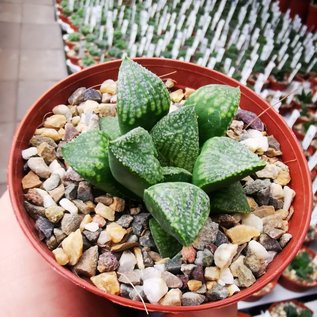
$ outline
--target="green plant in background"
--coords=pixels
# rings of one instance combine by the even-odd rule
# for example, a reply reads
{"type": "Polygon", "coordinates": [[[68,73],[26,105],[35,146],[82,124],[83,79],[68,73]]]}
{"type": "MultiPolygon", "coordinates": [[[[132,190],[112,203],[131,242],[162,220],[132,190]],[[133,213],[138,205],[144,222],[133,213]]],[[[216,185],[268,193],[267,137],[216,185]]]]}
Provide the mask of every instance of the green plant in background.
{"type": "Polygon", "coordinates": [[[86,67],[88,67],[94,64],[95,64],[95,60],[89,55],[88,56],[84,56],[82,59],[82,64],[86,67]]]}
{"type": "Polygon", "coordinates": [[[80,29],[81,35],[82,33],[85,37],[86,36],[90,33],[91,33],[90,28],[87,26],[82,26],[80,29]]]}
{"type": "Polygon", "coordinates": [[[75,42],[81,41],[80,40],[80,33],[74,32],[69,34],[67,39],[70,41],[75,42]]]}
{"type": "Polygon", "coordinates": [[[286,317],[312,317],[312,313],[308,310],[304,309],[300,309],[300,313],[293,305],[286,305],[288,306],[284,306],[284,310],[286,314],[286,317]]]}
{"type": "Polygon", "coordinates": [[[96,57],[96,56],[100,56],[100,52],[101,54],[100,50],[92,46],[92,47],[89,48],[88,51],[90,55],[96,57]]]}
{"type": "Polygon", "coordinates": [[[87,42],[94,42],[96,37],[95,36],[94,34],[88,34],[85,39],[86,39],[87,42]]]}
{"type": "Polygon", "coordinates": [[[307,116],[308,112],[308,107],[312,102],[312,95],[310,91],[307,93],[303,90],[301,93],[296,96],[297,99],[301,105],[301,111],[300,111],[302,116],[307,116]]]}
{"type": "Polygon", "coordinates": [[[314,272],[312,264],[312,260],[309,254],[305,251],[303,251],[295,257],[289,266],[290,269],[294,270],[297,276],[301,279],[306,280],[304,281],[309,281],[309,276],[314,272]]]}

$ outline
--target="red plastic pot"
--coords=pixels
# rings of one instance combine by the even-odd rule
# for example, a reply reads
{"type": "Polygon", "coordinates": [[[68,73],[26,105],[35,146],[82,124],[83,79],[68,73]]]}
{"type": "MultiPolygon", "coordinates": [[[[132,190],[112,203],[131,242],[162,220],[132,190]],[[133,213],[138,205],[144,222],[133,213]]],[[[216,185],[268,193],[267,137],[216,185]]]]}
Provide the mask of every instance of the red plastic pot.
{"type": "MultiPolygon", "coordinates": [[[[241,87],[241,106],[258,114],[267,110],[260,118],[267,124],[268,133],[273,135],[280,141],[283,154],[282,158],[284,162],[288,162],[292,179],[290,186],[296,191],[296,197],[293,204],[295,212],[289,224],[289,231],[294,237],[282,252],[278,254],[274,260],[269,266],[267,273],[258,279],[256,283],[229,298],[219,301],[207,303],[199,306],[163,306],[152,304],[147,304],[148,310],[153,311],[180,312],[204,310],[214,308],[220,308],[234,304],[261,289],[271,281],[279,276],[297,252],[303,242],[309,225],[312,206],[312,193],[310,176],[305,159],[295,136],[277,112],[251,90],[242,85],[238,82],[216,71],[192,64],[174,60],[154,58],[139,58],[135,60],[159,76],[166,74],[177,82],[179,88],[189,87],[196,89],[204,85],[215,83],[241,87]]],[[[91,67],[72,75],[58,83],[50,89],[35,102],[22,121],[15,135],[10,156],[8,174],[8,185],[13,208],[21,228],[34,247],[55,271],[79,286],[84,288],[91,292],[108,299],[116,303],[138,309],[144,309],[143,304],[126,298],[105,293],[86,281],[80,278],[67,269],[57,264],[47,246],[39,240],[33,221],[26,212],[23,206],[23,194],[21,183],[24,162],[21,156],[21,151],[26,148],[35,130],[42,122],[43,118],[55,106],[66,102],[71,93],[79,87],[97,87],[106,79],[117,79],[120,59],[91,67]]]]}
{"type": "MultiPolygon", "coordinates": [[[[311,283],[307,284],[302,282],[302,281],[290,278],[289,276],[284,273],[283,273],[279,279],[279,283],[285,288],[291,290],[295,292],[302,292],[315,287],[317,286],[317,280],[311,283]]],[[[304,246],[301,249],[305,251],[310,255],[312,259],[316,256],[316,253],[311,249],[304,246]]]]}
{"type": "Polygon", "coordinates": [[[306,23],[307,26],[309,31],[312,32],[316,31],[317,27],[317,5],[315,4],[310,4],[308,11],[308,13],[306,23]]]}
{"type": "Polygon", "coordinates": [[[252,302],[256,301],[269,294],[272,292],[277,284],[278,280],[276,279],[272,281],[267,285],[263,287],[265,288],[263,288],[257,292],[254,293],[249,297],[243,300],[245,301],[252,302]]]}
{"type": "Polygon", "coordinates": [[[282,91],[286,90],[289,84],[287,83],[289,82],[283,81],[284,82],[277,81],[274,77],[270,76],[269,79],[269,88],[273,90],[278,90],[282,91]]]}

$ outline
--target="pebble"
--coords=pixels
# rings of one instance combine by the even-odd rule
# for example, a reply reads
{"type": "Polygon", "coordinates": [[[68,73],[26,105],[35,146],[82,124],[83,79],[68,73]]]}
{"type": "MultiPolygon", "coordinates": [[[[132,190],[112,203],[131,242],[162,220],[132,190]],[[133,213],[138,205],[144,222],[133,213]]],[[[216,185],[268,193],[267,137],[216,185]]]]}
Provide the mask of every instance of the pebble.
{"type": "Polygon", "coordinates": [[[43,206],[46,208],[48,208],[52,206],[55,206],[56,204],[52,197],[45,191],[41,189],[37,188],[33,189],[40,195],[41,195],[41,196],[43,200],[43,206]]]}
{"type": "Polygon", "coordinates": [[[148,228],[147,223],[150,216],[150,214],[148,213],[140,213],[136,215],[135,215],[134,219],[131,226],[132,226],[133,232],[135,234],[139,236],[141,235],[142,231],[146,228],[148,228]]]}
{"type": "Polygon", "coordinates": [[[102,93],[102,101],[100,102],[105,103],[110,103],[111,98],[112,96],[108,93],[102,93]]]}
{"type": "Polygon", "coordinates": [[[231,296],[239,292],[240,292],[240,288],[236,285],[234,284],[230,284],[232,285],[227,286],[227,291],[228,289],[229,296],[231,296]]]}
{"type": "Polygon", "coordinates": [[[219,230],[217,234],[216,240],[215,240],[214,244],[217,246],[219,246],[224,243],[228,243],[229,241],[227,237],[223,232],[219,230]]]}
{"type": "Polygon", "coordinates": [[[276,214],[268,216],[263,218],[263,223],[264,227],[263,228],[263,232],[270,236],[271,238],[276,239],[280,238],[282,235],[288,231],[288,221],[284,220],[283,219],[283,215],[281,214],[276,213],[276,214]]]}
{"type": "Polygon", "coordinates": [[[118,272],[122,273],[126,272],[133,271],[137,263],[136,258],[132,252],[130,251],[123,251],[119,261],[119,267],[118,272]]]}
{"type": "Polygon", "coordinates": [[[65,189],[63,184],[62,182],[59,186],[52,190],[48,192],[49,194],[56,203],[60,201],[59,200],[64,196],[65,189]]]}
{"type": "Polygon", "coordinates": [[[122,274],[119,273],[119,282],[130,285],[131,283],[134,285],[140,285],[141,283],[141,274],[139,270],[133,270],[135,271],[126,272],[122,274]]]}
{"type": "Polygon", "coordinates": [[[77,105],[84,101],[83,95],[86,90],[86,88],[85,87],[81,87],[77,89],[76,89],[68,99],[68,103],[71,105],[77,105]]]}
{"type": "Polygon", "coordinates": [[[240,109],[238,109],[238,111],[236,115],[236,119],[238,120],[242,120],[246,125],[250,125],[251,128],[260,131],[264,131],[264,123],[259,119],[255,113],[246,110],[240,109]]]}
{"type": "Polygon", "coordinates": [[[115,272],[105,272],[107,273],[102,273],[98,275],[94,276],[90,278],[94,285],[98,288],[108,293],[115,295],[119,295],[120,293],[120,285],[118,281],[117,276],[115,272]]]}
{"type": "Polygon", "coordinates": [[[166,88],[170,89],[174,87],[175,85],[175,81],[172,79],[168,78],[167,80],[166,78],[165,84],[166,88]]]}
{"type": "Polygon", "coordinates": [[[174,274],[179,272],[181,268],[182,262],[181,256],[178,256],[178,255],[173,258],[168,260],[165,265],[166,270],[174,274]]]}
{"type": "Polygon", "coordinates": [[[129,241],[122,243],[113,245],[112,247],[111,245],[111,251],[114,252],[118,252],[126,250],[131,249],[138,246],[139,244],[136,242],[130,242],[129,241]]]}
{"type": "Polygon", "coordinates": [[[65,182],[66,187],[65,188],[65,198],[69,200],[75,200],[77,197],[77,185],[75,183],[69,182],[65,182]]]}
{"type": "Polygon", "coordinates": [[[27,201],[24,201],[24,206],[29,215],[34,219],[37,219],[39,215],[40,216],[45,216],[45,208],[41,207],[42,206],[37,206],[32,204],[27,201]]]}
{"type": "Polygon", "coordinates": [[[116,223],[120,225],[124,228],[128,228],[133,220],[133,217],[131,215],[125,214],[121,216],[116,222],[116,223]]]}
{"type": "Polygon", "coordinates": [[[65,175],[65,170],[60,164],[57,160],[54,160],[50,163],[49,168],[51,172],[51,173],[55,173],[59,175],[61,179],[63,179],[65,175]]]}
{"type": "Polygon", "coordinates": [[[85,214],[85,215],[90,213],[94,211],[95,207],[94,205],[87,204],[90,202],[84,203],[83,201],[79,200],[78,201],[77,199],[72,201],[81,213],[85,214]]]}
{"type": "Polygon", "coordinates": [[[124,236],[126,235],[127,231],[127,230],[123,228],[119,225],[116,223],[111,223],[106,227],[106,231],[109,235],[112,242],[117,243],[121,242],[124,236]]]}
{"type": "Polygon", "coordinates": [[[91,277],[95,275],[96,273],[97,264],[98,258],[98,246],[93,246],[86,250],[82,255],[80,259],[76,265],[74,266],[74,270],[78,275],[83,276],[91,277]]]}
{"type": "Polygon", "coordinates": [[[193,292],[195,292],[201,288],[202,286],[202,282],[198,280],[189,280],[187,283],[188,289],[193,292]]]}
{"type": "Polygon", "coordinates": [[[34,148],[45,142],[54,147],[55,149],[57,146],[57,145],[54,140],[48,137],[46,137],[38,135],[35,135],[31,138],[30,142],[34,148]]]}
{"type": "Polygon", "coordinates": [[[262,232],[263,232],[263,222],[261,218],[257,216],[252,213],[249,214],[244,216],[243,215],[242,221],[242,225],[244,225],[252,227],[256,229],[257,231],[262,232]]]}
{"type": "Polygon", "coordinates": [[[80,226],[81,222],[83,218],[81,215],[75,214],[71,214],[65,213],[62,219],[61,224],[61,229],[64,233],[68,235],[77,230],[80,226]]]}
{"type": "Polygon", "coordinates": [[[120,296],[127,298],[129,298],[130,291],[131,293],[133,290],[133,288],[125,284],[120,284],[120,296]]]}
{"type": "Polygon", "coordinates": [[[43,206],[43,198],[38,192],[33,189],[29,189],[27,193],[24,195],[25,199],[34,204],[35,205],[39,206],[43,206]]]}
{"type": "Polygon", "coordinates": [[[198,280],[202,282],[205,282],[203,266],[201,265],[196,265],[196,266],[193,270],[191,274],[191,276],[193,279],[198,280]]]}
{"type": "Polygon", "coordinates": [[[183,246],[182,251],[181,249],[182,259],[183,263],[194,263],[196,258],[196,250],[191,246],[183,246]]]}
{"type": "Polygon", "coordinates": [[[197,265],[201,265],[205,267],[207,266],[211,266],[213,262],[214,257],[212,252],[210,250],[206,249],[202,250],[204,251],[199,251],[197,252],[197,256],[194,263],[197,265]]]}
{"type": "Polygon", "coordinates": [[[279,199],[284,199],[284,192],[283,188],[280,184],[272,183],[270,187],[270,196],[274,199],[281,200],[279,199]]]}
{"type": "Polygon", "coordinates": [[[72,117],[72,113],[70,109],[65,105],[63,104],[62,104],[55,106],[52,110],[52,111],[55,115],[59,114],[60,115],[64,115],[66,117],[67,121],[70,121],[72,117]]]}
{"type": "Polygon", "coordinates": [[[154,242],[151,234],[149,230],[146,230],[144,234],[144,235],[139,238],[139,242],[141,246],[146,247],[152,248],[155,247],[155,243],[154,242]]]}
{"type": "Polygon", "coordinates": [[[179,89],[175,91],[171,93],[170,92],[170,97],[173,103],[179,103],[184,97],[184,93],[182,89],[179,89]]]}
{"type": "Polygon", "coordinates": [[[131,215],[133,216],[137,215],[141,212],[141,208],[139,207],[133,207],[129,209],[131,215]]]}
{"type": "Polygon", "coordinates": [[[100,92],[104,94],[105,93],[112,94],[110,95],[115,95],[117,90],[117,84],[114,80],[108,79],[103,82],[100,87],[100,92]]]}
{"type": "Polygon", "coordinates": [[[64,199],[61,199],[59,203],[61,207],[62,207],[66,210],[72,214],[76,214],[78,213],[78,209],[76,205],[68,199],[66,198],[62,198],[64,199]]]}
{"type": "Polygon", "coordinates": [[[74,232],[70,233],[68,237],[65,238],[62,242],[62,247],[69,259],[69,263],[70,265],[74,265],[77,263],[81,256],[83,251],[83,240],[82,235],[79,228],[74,232]]]}
{"type": "Polygon", "coordinates": [[[144,281],[151,278],[161,278],[162,276],[162,272],[153,267],[148,267],[150,268],[146,268],[141,271],[142,273],[142,280],[144,281]]]}
{"type": "Polygon", "coordinates": [[[262,154],[268,150],[268,141],[267,137],[263,136],[261,132],[256,130],[252,130],[250,129],[246,132],[248,133],[243,134],[240,143],[245,145],[250,151],[260,153],[262,154]]]}
{"type": "Polygon", "coordinates": [[[268,206],[265,205],[258,207],[254,210],[253,214],[261,218],[262,218],[275,214],[275,210],[273,206],[268,206]]]}
{"type": "Polygon", "coordinates": [[[53,162],[56,158],[55,148],[47,143],[45,142],[43,143],[42,143],[37,147],[39,156],[41,156],[45,161],[45,162],[49,164],[49,163],[53,162]]]}
{"type": "Polygon", "coordinates": [[[159,301],[159,304],[165,306],[181,306],[182,303],[181,298],[182,300],[182,292],[180,289],[176,288],[168,291],[166,295],[159,301]]]}
{"type": "Polygon", "coordinates": [[[45,179],[49,177],[51,173],[50,169],[49,168],[45,162],[43,158],[39,157],[31,157],[27,162],[28,165],[31,170],[40,177],[45,179]]]}
{"type": "Polygon", "coordinates": [[[277,178],[279,174],[280,170],[275,164],[273,164],[267,163],[265,167],[261,170],[256,172],[256,176],[259,178],[266,178],[273,179],[273,180],[277,178]]]}
{"type": "Polygon", "coordinates": [[[22,178],[22,187],[24,190],[33,188],[38,187],[40,187],[42,183],[40,179],[34,172],[30,171],[22,178]]]}
{"type": "Polygon", "coordinates": [[[62,248],[56,248],[56,249],[51,252],[54,254],[55,259],[58,264],[63,266],[69,263],[69,259],[67,255],[62,248]]]}
{"type": "Polygon", "coordinates": [[[218,223],[213,222],[209,217],[201,230],[200,231],[197,238],[196,239],[193,243],[192,246],[199,250],[204,250],[208,244],[213,243],[214,243],[216,239],[219,226],[218,223]]]}
{"type": "Polygon", "coordinates": [[[148,252],[144,250],[142,250],[142,252],[144,264],[145,267],[149,267],[154,265],[154,263],[148,252]]]}
{"type": "Polygon", "coordinates": [[[206,267],[205,269],[204,276],[207,281],[217,281],[220,277],[220,270],[219,268],[215,266],[210,266],[212,267],[206,267]]]}
{"type": "Polygon", "coordinates": [[[268,251],[280,252],[282,249],[278,241],[272,238],[266,234],[261,234],[259,238],[259,243],[268,251]]]}
{"type": "Polygon", "coordinates": [[[70,141],[79,135],[79,133],[77,129],[72,125],[74,124],[68,123],[65,126],[65,134],[63,139],[68,142],[70,141]]]}
{"type": "MultiPolygon", "coordinates": [[[[99,114],[99,116],[104,117],[110,116],[112,117],[116,116],[116,104],[111,103],[107,102],[109,103],[102,103],[98,104],[98,105],[95,110],[95,113],[99,114]]],[[[111,102],[111,97],[110,100],[111,102]]]]}
{"type": "Polygon", "coordinates": [[[96,214],[97,214],[110,221],[114,221],[115,219],[115,211],[109,207],[105,205],[102,203],[98,202],[95,208],[95,210],[96,214]]]}
{"type": "Polygon", "coordinates": [[[234,278],[229,268],[226,268],[222,270],[219,277],[218,284],[222,285],[223,286],[234,283],[234,278]]]}
{"type": "Polygon", "coordinates": [[[221,269],[228,267],[231,263],[233,258],[237,251],[238,247],[238,245],[236,244],[221,244],[216,250],[214,254],[214,261],[216,266],[221,269]]]}
{"type": "Polygon", "coordinates": [[[167,271],[163,271],[161,275],[162,279],[165,281],[168,288],[181,288],[183,285],[182,280],[180,278],[173,274],[167,271]]]}
{"type": "Polygon", "coordinates": [[[249,242],[246,255],[244,262],[251,270],[256,276],[260,276],[264,274],[265,271],[268,264],[269,255],[267,251],[262,244],[254,240],[253,240],[249,242]]]}
{"type": "Polygon", "coordinates": [[[92,88],[87,88],[83,94],[83,97],[84,101],[88,100],[92,100],[97,102],[101,102],[102,98],[101,93],[98,91],[92,88]]]}
{"type": "Polygon", "coordinates": [[[93,196],[91,191],[91,187],[89,183],[85,181],[81,181],[78,186],[77,193],[77,199],[81,200],[85,202],[86,201],[93,201],[93,196]]]}
{"type": "Polygon", "coordinates": [[[107,206],[109,206],[113,201],[113,197],[109,195],[101,195],[103,196],[99,196],[95,198],[95,202],[97,203],[101,203],[107,206]]]}
{"type": "Polygon", "coordinates": [[[238,278],[238,285],[236,286],[243,287],[249,287],[256,282],[256,280],[252,272],[244,263],[244,256],[240,255],[238,259],[233,262],[230,266],[230,269],[233,275],[233,276],[238,278]]]}
{"type": "Polygon", "coordinates": [[[271,181],[267,179],[261,180],[262,179],[257,179],[251,183],[246,185],[244,188],[244,190],[247,195],[251,195],[256,194],[256,193],[264,190],[269,187],[270,187],[271,181]]]}
{"type": "Polygon", "coordinates": [[[92,222],[92,216],[91,218],[90,214],[88,214],[84,216],[81,222],[79,227],[82,232],[85,228],[85,225],[91,222],[92,222]]]}
{"type": "Polygon", "coordinates": [[[47,191],[50,191],[56,188],[59,184],[60,180],[60,176],[57,174],[51,174],[51,176],[47,179],[45,180],[43,184],[43,188],[47,191]]]}
{"type": "Polygon", "coordinates": [[[283,191],[284,189],[284,200],[283,209],[288,211],[296,194],[294,190],[287,186],[284,186],[283,191]]]}
{"type": "Polygon", "coordinates": [[[46,118],[43,125],[44,125],[45,128],[51,128],[58,129],[64,127],[64,126],[66,123],[66,117],[62,114],[55,114],[46,118]]]}
{"type": "Polygon", "coordinates": [[[36,129],[35,132],[36,135],[41,135],[39,136],[50,138],[55,141],[60,141],[62,138],[60,134],[55,129],[49,128],[39,128],[41,129],[36,129]]]}
{"type": "Polygon", "coordinates": [[[117,270],[119,266],[119,262],[115,256],[109,251],[106,251],[100,255],[98,260],[97,269],[100,272],[109,272],[117,270]]]}
{"type": "Polygon", "coordinates": [[[252,212],[253,211],[258,207],[258,205],[254,199],[254,198],[247,196],[247,200],[250,208],[252,212]]]}
{"type": "Polygon", "coordinates": [[[180,270],[186,275],[189,276],[193,270],[196,266],[195,264],[183,264],[182,263],[181,268],[180,270]]]}
{"type": "Polygon", "coordinates": [[[103,228],[106,224],[106,220],[101,216],[96,214],[96,216],[95,214],[92,221],[98,224],[99,228],[103,228]]]}
{"type": "Polygon", "coordinates": [[[192,292],[187,292],[182,295],[182,305],[185,306],[196,306],[202,304],[205,300],[205,296],[203,295],[192,292]]]}
{"type": "Polygon", "coordinates": [[[98,231],[99,227],[99,224],[95,222],[91,222],[87,224],[83,227],[87,230],[91,232],[95,232],[98,231]]]}
{"type": "Polygon", "coordinates": [[[45,215],[48,220],[53,223],[57,223],[63,218],[64,214],[64,208],[57,206],[52,206],[46,209],[45,210],[45,215]]]}
{"type": "Polygon", "coordinates": [[[47,239],[48,239],[52,236],[53,232],[54,226],[49,220],[41,216],[39,216],[36,220],[35,225],[36,229],[40,232],[38,233],[43,236],[47,239]]]}
{"type": "Polygon", "coordinates": [[[38,152],[36,147],[30,147],[24,150],[22,150],[22,156],[24,160],[27,160],[34,156],[35,156],[39,153],[38,152]]]}
{"type": "Polygon", "coordinates": [[[140,269],[144,269],[145,267],[143,259],[143,257],[141,249],[138,247],[134,247],[133,250],[134,254],[136,258],[137,263],[137,267],[140,269]]]}
{"type": "Polygon", "coordinates": [[[260,235],[260,231],[259,231],[253,227],[246,225],[241,224],[243,225],[238,225],[229,229],[226,231],[226,235],[230,238],[233,244],[242,244],[246,242],[249,242],[252,238],[257,237],[260,235]]]}
{"type": "Polygon", "coordinates": [[[289,233],[285,233],[280,237],[279,242],[281,247],[284,248],[287,244],[292,238],[292,235],[289,233]]]}
{"type": "Polygon", "coordinates": [[[83,179],[77,172],[70,167],[69,167],[66,172],[65,175],[64,179],[69,181],[73,181],[78,182],[82,181],[83,179]]]}
{"type": "Polygon", "coordinates": [[[224,299],[228,297],[229,293],[226,287],[223,286],[219,284],[215,284],[211,289],[206,292],[206,296],[209,301],[215,301],[224,299]]]}
{"type": "Polygon", "coordinates": [[[100,247],[102,247],[106,245],[107,243],[111,241],[111,238],[109,234],[104,230],[103,232],[102,230],[98,238],[97,243],[100,247]]]}
{"type": "MultiPolygon", "coordinates": [[[[239,215],[221,214],[219,215],[213,217],[213,218],[219,225],[221,227],[227,228],[227,229],[239,224],[240,220],[241,220],[241,216],[239,215]]],[[[218,236],[218,231],[217,234],[218,236]]],[[[217,235],[216,238],[217,240],[217,235]]]]}
{"type": "Polygon", "coordinates": [[[158,303],[163,296],[168,292],[168,288],[165,282],[162,278],[148,278],[150,279],[146,279],[143,283],[143,290],[149,302],[153,304],[158,303]]]}
{"type": "Polygon", "coordinates": [[[87,230],[83,230],[82,234],[83,234],[84,238],[85,236],[87,240],[91,243],[95,244],[97,241],[100,234],[100,231],[98,230],[94,232],[89,231],[87,230]]]}

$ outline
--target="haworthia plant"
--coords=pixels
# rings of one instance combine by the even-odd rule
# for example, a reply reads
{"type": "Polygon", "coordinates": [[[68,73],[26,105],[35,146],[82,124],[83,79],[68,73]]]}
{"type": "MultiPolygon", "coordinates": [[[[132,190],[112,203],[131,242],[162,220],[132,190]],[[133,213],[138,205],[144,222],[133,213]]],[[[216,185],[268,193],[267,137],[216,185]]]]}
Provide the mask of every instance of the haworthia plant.
{"type": "Polygon", "coordinates": [[[109,137],[105,132],[97,130],[92,130],[82,133],[76,138],[62,146],[62,154],[65,161],[78,173],[85,179],[98,188],[113,195],[117,195],[128,194],[128,191],[115,180],[111,174],[108,158],[109,137]]]}
{"type": "Polygon", "coordinates": [[[192,178],[192,174],[186,170],[182,168],[176,167],[162,167],[162,171],[164,179],[164,182],[186,182],[191,183],[192,178]]]}
{"type": "Polygon", "coordinates": [[[211,213],[215,212],[222,213],[250,213],[250,207],[248,203],[247,198],[245,194],[242,186],[240,182],[236,182],[228,186],[217,190],[212,192],[209,197],[210,197],[210,203],[211,213]]]}
{"type": "Polygon", "coordinates": [[[195,91],[186,101],[184,105],[187,106],[194,106],[198,117],[199,133],[200,144],[203,145],[204,142],[210,138],[216,136],[223,136],[231,122],[238,108],[240,100],[240,89],[225,85],[211,84],[202,87],[195,91]]]}
{"type": "Polygon", "coordinates": [[[146,188],[163,180],[163,176],[160,164],[157,158],[157,153],[149,133],[141,127],[138,127],[110,142],[109,151],[109,159],[111,171],[115,179],[131,191],[140,197],[143,197],[143,193],[146,188]]]}
{"type": "Polygon", "coordinates": [[[149,222],[149,226],[151,233],[152,236],[156,246],[161,256],[164,258],[168,257],[171,258],[179,252],[182,248],[181,244],[172,236],[165,232],[157,221],[153,218],[151,218],[149,222]]]}
{"type": "Polygon", "coordinates": [[[209,198],[207,194],[195,185],[183,182],[171,182],[167,183],[161,183],[150,187],[144,191],[144,201],[147,208],[153,216],[160,224],[164,231],[176,238],[182,245],[188,246],[194,241],[207,219],[210,211],[210,207],[209,198]]]}
{"type": "Polygon", "coordinates": [[[199,146],[198,125],[197,118],[194,107],[183,107],[178,110],[170,113],[164,117],[155,125],[151,131],[151,135],[156,148],[158,151],[161,163],[170,166],[180,167],[192,172],[195,161],[197,159],[199,152],[199,146]]]}
{"type": "Polygon", "coordinates": [[[120,127],[119,126],[118,117],[114,117],[109,116],[105,117],[101,117],[99,120],[99,125],[101,130],[106,132],[109,137],[111,140],[115,139],[121,135],[120,127]]]}
{"type": "Polygon", "coordinates": [[[125,133],[136,127],[140,126],[149,131],[155,124],[158,121],[167,114],[170,106],[170,101],[169,92],[160,78],[142,66],[126,57],[124,57],[119,70],[117,93],[117,110],[121,132],[125,133]]]}
{"type": "Polygon", "coordinates": [[[249,149],[244,145],[227,137],[215,137],[206,141],[197,160],[196,160],[193,172],[193,183],[197,186],[208,192],[224,187],[237,181],[254,172],[264,168],[266,164],[255,154],[249,151],[249,149]]]}

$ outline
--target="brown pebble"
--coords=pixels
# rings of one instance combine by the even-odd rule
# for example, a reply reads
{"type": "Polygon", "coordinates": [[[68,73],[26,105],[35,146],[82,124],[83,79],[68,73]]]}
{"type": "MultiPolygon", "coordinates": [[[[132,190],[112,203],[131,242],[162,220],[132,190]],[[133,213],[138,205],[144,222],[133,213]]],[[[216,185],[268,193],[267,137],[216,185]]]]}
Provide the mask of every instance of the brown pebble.
{"type": "Polygon", "coordinates": [[[22,180],[22,186],[24,190],[35,188],[41,186],[42,183],[40,179],[33,171],[29,171],[29,173],[24,176],[22,180]]]}
{"type": "Polygon", "coordinates": [[[139,245],[138,242],[124,242],[126,243],[122,243],[114,245],[111,247],[111,251],[114,252],[118,252],[130,249],[138,246],[139,245]]]}
{"type": "Polygon", "coordinates": [[[27,200],[35,205],[39,206],[43,206],[43,197],[34,189],[30,189],[24,196],[26,200],[27,200]]]}

